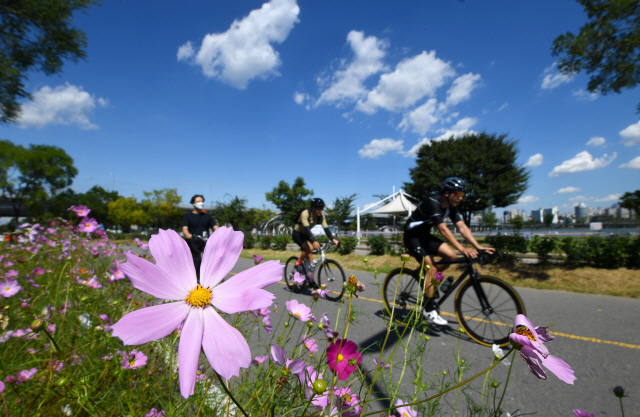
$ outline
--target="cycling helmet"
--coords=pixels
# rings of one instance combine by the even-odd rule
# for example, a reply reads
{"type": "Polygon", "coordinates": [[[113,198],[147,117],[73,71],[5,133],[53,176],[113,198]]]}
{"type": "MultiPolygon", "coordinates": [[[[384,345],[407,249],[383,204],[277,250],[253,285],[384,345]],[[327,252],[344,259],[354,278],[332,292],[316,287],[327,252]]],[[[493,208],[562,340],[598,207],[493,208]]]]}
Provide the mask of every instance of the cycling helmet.
{"type": "Polygon", "coordinates": [[[314,208],[320,209],[324,209],[325,205],[324,201],[320,198],[313,198],[311,201],[311,207],[314,208]]]}
{"type": "Polygon", "coordinates": [[[443,191],[466,192],[467,188],[465,181],[457,177],[449,177],[444,181],[443,186],[443,191]]]}

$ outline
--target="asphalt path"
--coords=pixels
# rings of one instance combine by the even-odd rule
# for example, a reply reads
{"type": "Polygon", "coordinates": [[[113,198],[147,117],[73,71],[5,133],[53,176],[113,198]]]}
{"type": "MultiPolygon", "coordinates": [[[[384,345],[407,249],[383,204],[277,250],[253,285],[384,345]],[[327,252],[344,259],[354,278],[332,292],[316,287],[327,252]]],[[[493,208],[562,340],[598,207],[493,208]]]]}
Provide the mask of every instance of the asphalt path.
{"type": "MultiPolygon", "coordinates": [[[[621,416],[618,399],[609,391],[616,386],[622,386],[631,395],[624,400],[625,416],[640,416],[640,329],[637,322],[640,317],[640,300],[556,291],[516,288],[525,304],[528,318],[537,326],[548,326],[557,338],[553,342],[547,343],[550,353],[565,360],[574,370],[577,378],[573,385],[568,385],[549,372],[547,380],[538,380],[516,353],[507,391],[502,408],[513,415],[519,409],[522,414],[535,413],[539,416],[573,416],[572,409],[586,410],[598,416],[621,416]]],[[[479,345],[464,335],[460,336],[451,298],[442,305],[442,315],[450,324],[443,326],[431,326],[424,332],[416,330],[411,337],[414,342],[428,334],[427,351],[421,363],[425,377],[435,382],[435,373],[448,369],[449,377],[456,372],[455,357],[460,339],[460,355],[471,367],[463,377],[471,376],[485,369],[491,364],[493,353],[491,348],[479,345]]],[[[376,344],[385,337],[386,329],[382,316],[384,305],[372,274],[360,271],[345,271],[346,275],[353,274],[367,286],[359,299],[353,299],[353,305],[358,314],[357,320],[349,329],[348,339],[358,344],[361,349],[369,348],[361,365],[364,372],[374,369],[372,359],[381,353],[376,344]]],[[[313,304],[310,293],[292,294],[282,282],[266,288],[276,295],[281,314],[286,313],[285,302],[294,298],[307,305],[313,304]]],[[[325,311],[334,324],[340,303],[320,299],[315,312],[318,319],[325,311]]],[[[413,394],[415,377],[411,369],[406,370],[400,390],[413,394]]],[[[441,408],[443,415],[452,415],[455,398],[455,391],[446,395],[441,408]]],[[[502,382],[506,381],[509,365],[499,364],[493,371],[493,378],[502,382]]],[[[263,336],[261,347],[256,340],[250,341],[253,356],[267,354],[263,336]]],[[[253,266],[253,260],[239,259],[231,274],[240,272],[253,266]]],[[[384,361],[398,339],[391,336],[383,355],[384,361]]],[[[470,415],[462,398],[457,415],[470,415]]],[[[373,411],[388,407],[388,402],[375,401],[373,411]]],[[[400,378],[400,368],[397,364],[392,377],[395,382],[400,378]]],[[[403,359],[403,352],[399,349],[394,363],[399,364],[403,359]]],[[[477,401],[480,396],[478,392],[468,392],[477,401]]],[[[383,392],[384,388],[378,383],[373,390],[383,392]]],[[[272,314],[272,323],[278,323],[278,314],[272,314]]],[[[603,271],[603,279],[616,271],[603,271]]],[[[273,333],[279,335],[283,328],[275,328],[273,333]]],[[[422,400],[433,392],[420,394],[422,400]]],[[[479,389],[481,381],[473,385],[479,389]]],[[[382,273],[378,279],[385,279],[382,273]]]]}

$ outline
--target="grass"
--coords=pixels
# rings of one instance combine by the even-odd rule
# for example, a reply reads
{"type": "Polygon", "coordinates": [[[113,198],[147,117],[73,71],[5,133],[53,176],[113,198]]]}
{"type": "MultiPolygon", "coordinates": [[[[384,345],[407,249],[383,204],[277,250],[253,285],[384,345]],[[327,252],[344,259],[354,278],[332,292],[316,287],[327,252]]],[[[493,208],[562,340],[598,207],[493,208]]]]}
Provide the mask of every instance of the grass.
{"type": "MultiPolygon", "coordinates": [[[[481,273],[498,277],[515,286],[538,289],[559,290],[581,293],[609,295],[631,298],[640,298],[640,271],[626,268],[612,269],[600,269],[589,267],[572,268],[556,265],[536,265],[516,262],[512,264],[492,264],[482,267],[478,267],[481,273]]],[[[337,253],[329,253],[328,258],[336,260],[345,270],[360,271],[366,271],[370,268],[376,270],[383,275],[402,265],[399,256],[384,255],[380,256],[367,255],[368,265],[364,261],[365,256],[355,255],[341,255],[337,253]]],[[[243,250],[241,257],[246,258],[252,258],[253,254],[258,254],[269,260],[279,260],[284,263],[289,257],[301,255],[298,251],[286,251],[264,250],[256,248],[243,250]]],[[[409,268],[417,268],[417,262],[412,258],[408,264],[409,268]]]]}

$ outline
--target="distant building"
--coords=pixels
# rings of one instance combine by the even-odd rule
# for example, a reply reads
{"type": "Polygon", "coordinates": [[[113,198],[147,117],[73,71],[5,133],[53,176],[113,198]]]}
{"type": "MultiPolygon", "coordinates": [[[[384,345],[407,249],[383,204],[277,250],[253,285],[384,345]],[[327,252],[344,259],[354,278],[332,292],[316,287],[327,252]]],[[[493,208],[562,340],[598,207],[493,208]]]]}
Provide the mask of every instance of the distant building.
{"type": "Polygon", "coordinates": [[[536,223],[541,223],[543,220],[543,209],[538,209],[536,210],[532,210],[531,213],[531,220],[536,223]]]}
{"type": "Polygon", "coordinates": [[[588,221],[590,217],[590,208],[583,202],[575,206],[575,217],[577,222],[584,221],[588,221]]]}
{"type": "Polygon", "coordinates": [[[542,222],[544,222],[544,218],[549,214],[553,216],[552,219],[552,224],[558,224],[559,220],[559,211],[558,207],[554,207],[550,208],[545,208],[541,211],[543,211],[542,216],[542,222]]]}

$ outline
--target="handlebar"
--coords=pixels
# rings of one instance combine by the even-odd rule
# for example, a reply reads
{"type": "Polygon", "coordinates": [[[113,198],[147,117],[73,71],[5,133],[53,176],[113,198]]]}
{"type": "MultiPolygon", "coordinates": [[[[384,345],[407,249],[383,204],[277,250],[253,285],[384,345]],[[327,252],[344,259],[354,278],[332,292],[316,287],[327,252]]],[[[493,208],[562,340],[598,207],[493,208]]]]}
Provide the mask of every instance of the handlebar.
{"type": "Polygon", "coordinates": [[[499,250],[494,250],[494,253],[492,254],[487,253],[485,250],[478,250],[478,257],[474,259],[463,257],[452,261],[442,260],[434,263],[437,265],[440,264],[459,264],[468,263],[466,264],[478,263],[481,265],[486,265],[492,262],[496,259],[499,254],[499,250]]]}

